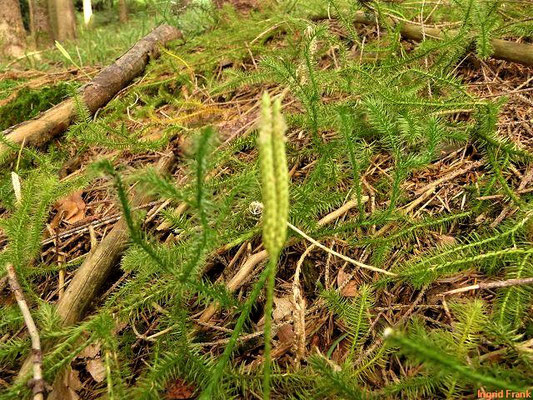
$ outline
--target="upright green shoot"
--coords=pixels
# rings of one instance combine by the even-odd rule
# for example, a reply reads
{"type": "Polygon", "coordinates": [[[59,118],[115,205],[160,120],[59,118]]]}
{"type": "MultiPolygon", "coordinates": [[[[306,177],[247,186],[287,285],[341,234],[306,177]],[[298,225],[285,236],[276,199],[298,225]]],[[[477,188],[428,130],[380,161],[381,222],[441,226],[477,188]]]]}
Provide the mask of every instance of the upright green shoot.
{"type": "Polygon", "coordinates": [[[264,382],[264,399],[270,398],[271,353],[271,315],[273,299],[273,292],[277,261],[284,244],[286,237],[289,203],[289,178],[285,150],[285,139],[284,135],[286,128],[285,122],[281,114],[281,101],[277,98],[273,105],[269,95],[265,93],[262,99],[262,110],[260,131],[257,143],[259,150],[259,161],[261,176],[263,208],[263,243],[269,255],[269,264],[258,280],[242,309],[231,337],[222,355],[215,366],[212,377],[206,389],[201,395],[201,399],[210,399],[215,391],[233,351],[240,333],[263,286],[267,282],[267,298],[265,308],[265,325],[264,329],[265,351],[264,382]]]}
{"type": "Polygon", "coordinates": [[[269,260],[267,278],[267,295],[265,309],[265,325],[264,329],[265,351],[264,380],[264,399],[270,398],[271,339],[271,316],[276,267],[277,261],[286,238],[287,224],[289,205],[289,180],[285,149],[285,139],[284,134],[287,127],[281,114],[281,102],[279,98],[272,104],[269,94],[265,93],[262,99],[262,116],[261,127],[258,139],[260,171],[261,171],[263,208],[263,243],[269,254],[269,260]]]}

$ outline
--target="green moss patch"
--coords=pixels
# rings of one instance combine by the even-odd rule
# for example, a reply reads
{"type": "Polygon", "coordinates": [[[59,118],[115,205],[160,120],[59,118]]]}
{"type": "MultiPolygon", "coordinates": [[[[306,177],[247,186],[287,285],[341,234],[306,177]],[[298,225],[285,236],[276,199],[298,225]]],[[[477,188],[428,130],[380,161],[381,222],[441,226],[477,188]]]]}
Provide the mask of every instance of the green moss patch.
{"type": "Polygon", "coordinates": [[[36,116],[41,112],[57,104],[66,98],[71,92],[73,88],[71,83],[60,83],[54,86],[35,89],[24,88],[20,90],[16,98],[11,102],[0,108],[0,129],[5,129],[36,116]]]}

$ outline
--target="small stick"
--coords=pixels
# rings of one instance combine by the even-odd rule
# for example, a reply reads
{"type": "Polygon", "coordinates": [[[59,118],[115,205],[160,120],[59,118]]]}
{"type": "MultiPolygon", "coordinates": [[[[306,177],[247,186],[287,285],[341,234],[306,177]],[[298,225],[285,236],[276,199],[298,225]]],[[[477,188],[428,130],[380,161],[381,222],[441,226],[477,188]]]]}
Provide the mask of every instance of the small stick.
{"type": "Polygon", "coordinates": [[[31,315],[29,308],[23,295],[23,292],[18,282],[15,270],[12,264],[7,264],[6,268],[8,275],[10,286],[14,294],[28,330],[32,342],[33,368],[33,378],[29,383],[32,389],[34,395],[33,400],[43,400],[45,384],[42,374],[42,353],[39,334],[38,330],[31,315]]]}
{"type": "MultiPolygon", "coordinates": [[[[65,289],[65,269],[63,268],[59,270],[58,285],[58,298],[60,299],[63,297],[65,289]]],[[[59,264],[62,265],[63,263],[59,264]]]]}
{"type": "Polygon", "coordinates": [[[372,266],[362,263],[344,255],[333,250],[323,245],[309,236],[298,228],[288,222],[288,226],[294,231],[307,240],[316,246],[327,252],[361,268],[385,274],[391,276],[395,276],[398,274],[372,266]]]}
{"type": "MultiPolygon", "coordinates": [[[[61,268],[59,271],[58,282],[58,297],[60,300],[63,296],[65,291],[65,272],[66,274],[65,268],[61,268]]],[[[59,240],[57,237],[57,232],[56,235],[55,248],[56,252],[58,265],[62,267],[64,265],[65,257],[64,257],[60,254],[59,247],[59,240]]]]}
{"type": "Polygon", "coordinates": [[[511,279],[507,280],[482,283],[477,284],[456,289],[444,292],[439,294],[439,296],[444,296],[448,295],[461,293],[473,290],[482,289],[480,290],[506,287],[524,285],[533,284],[533,277],[528,278],[518,279],[511,279]]]}
{"type": "MultiPolygon", "coordinates": [[[[350,200],[338,209],[323,217],[318,223],[321,226],[326,225],[332,222],[343,215],[347,212],[354,208],[358,206],[357,200],[350,200]]],[[[362,196],[360,202],[365,203],[369,200],[368,196],[362,196]]]]}

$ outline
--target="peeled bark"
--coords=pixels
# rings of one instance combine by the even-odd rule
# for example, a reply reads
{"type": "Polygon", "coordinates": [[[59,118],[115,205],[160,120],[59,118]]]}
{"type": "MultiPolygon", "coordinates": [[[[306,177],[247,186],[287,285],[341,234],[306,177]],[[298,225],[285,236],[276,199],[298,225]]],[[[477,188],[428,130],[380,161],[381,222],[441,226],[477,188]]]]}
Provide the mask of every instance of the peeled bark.
{"type": "MultiPolygon", "coordinates": [[[[170,41],[178,38],[182,34],[175,28],[168,25],[161,25],[138,42],[127,52],[114,63],[103,70],[89,83],[80,89],[80,97],[92,115],[100,108],[106,104],[122,89],[136,77],[141,74],[150,59],[159,57],[159,45],[163,45],[170,41]]],[[[73,99],[68,99],[45,112],[36,118],[22,123],[6,130],[3,133],[7,141],[17,144],[23,143],[38,147],[47,143],[52,139],[66,130],[76,119],[76,107],[73,99]]],[[[0,143],[0,160],[8,149],[0,143]]]]}
{"type": "Polygon", "coordinates": [[[83,8],[84,20],[84,24],[86,27],[90,24],[92,16],[92,7],[91,0],[83,0],[83,8]]]}
{"type": "Polygon", "coordinates": [[[15,57],[19,57],[23,55],[25,50],[25,31],[23,26],[19,0],[1,0],[0,11],[0,59],[2,56],[15,57]]]}
{"type": "Polygon", "coordinates": [[[29,0],[30,10],[30,29],[32,37],[36,47],[40,48],[50,46],[53,42],[53,37],[50,22],[50,18],[47,0],[29,0]]]}

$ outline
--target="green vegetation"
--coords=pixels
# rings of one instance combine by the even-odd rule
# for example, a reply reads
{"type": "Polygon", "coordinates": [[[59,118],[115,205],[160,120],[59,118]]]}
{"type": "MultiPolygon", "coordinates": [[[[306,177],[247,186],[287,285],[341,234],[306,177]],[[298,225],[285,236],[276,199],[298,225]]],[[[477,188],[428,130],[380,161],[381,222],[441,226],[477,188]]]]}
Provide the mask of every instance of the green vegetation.
{"type": "Polygon", "coordinates": [[[73,93],[73,85],[64,83],[60,83],[54,86],[35,89],[23,88],[16,93],[16,98],[0,108],[0,129],[5,129],[36,116],[41,112],[50,108],[63,100],[73,93]]]}
{"type": "MultiPolygon", "coordinates": [[[[458,0],[443,3],[329,0],[270,2],[244,16],[228,4],[219,10],[202,3],[177,16],[171,7],[145,5],[127,27],[100,25],[65,47],[80,66],[106,64],[162,20],[180,26],[186,33],[149,66],[145,74],[91,118],[78,98],[78,120],[60,140],[39,151],[28,147],[12,150],[16,161],[0,171],[0,264],[13,263],[37,324],[45,350],[42,369],[49,384],[71,364],[84,371],[82,351],[94,345],[104,372],[99,382],[86,373],[83,398],[136,399],[169,398],[176,386],[194,398],[217,399],[270,397],[274,399],[473,398],[478,389],[524,391],[533,383],[531,286],[511,286],[444,297],[438,294],[478,282],[533,277],[533,195],[527,190],[533,150],[498,124],[511,103],[511,97],[478,94],[469,83],[491,70],[484,62],[511,73],[513,64],[490,60],[492,38],[533,37],[532,5],[525,2],[458,0]],[[54,307],[60,270],[66,270],[68,280],[91,251],[91,235],[82,231],[72,242],[42,243],[45,232],[52,240],[71,225],[51,224],[63,198],[79,190],[95,221],[120,213],[132,240],[84,321],[63,327],[54,307]],[[420,43],[403,40],[394,21],[419,21],[454,28],[441,38],[428,37],[420,43]],[[315,247],[302,256],[309,244],[285,225],[287,220],[315,240],[355,260],[393,273],[389,276],[365,270],[315,247]],[[236,287],[225,286],[251,255],[267,250],[270,261],[257,264],[236,287]],[[151,163],[169,150],[179,155],[171,173],[158,173],[151,163]],[[304,359],[296,361],[299,310],[304,302],[304,359]],[[354,14],[362,10],[381,22],[381,28],[353,25],[354,14]],[[155,202],[146,210],[132,205],[132,198],[140,193],[151,193],[155,202]],[[278,299],[291,299],[290,321],[279,318],[278,299]],[[355,205],[328,224],[321,219],[350,201],[355,205]],[[12,170],[23,186],[21,201],[15,195],[12,170]],[[218,310],[208,322],[199,317],[214,305],[218,310]],[[73,159],[79,160],[79,167],[59,177],[73,159]],[[293,283],[297,264],[301,267],[300,284],[293,283]],[[301,304],[296,301],[295,288],[304,296],[301,304]],[[288,323],[293,336],[281,335],[288,323]],[[262,200],[264,213],[253,209],[262,200]]],[[[30,390],[14,377],[31,349],[21,316],[5,288],[0,303],[0,370],[5,376],[0,399],[29,398],[30,390]]],[[[60,101],[74,85],[62,83],[37,90],[21,89],[15,99],[0,108],[2,129],[28,118],[60,101]]],[[[64,59],[56,49],[44,54],[46,69],[64,59]]],[[[97,225],[94,240],[101,241],[105,231],[97,225]]],[[[1,89],[16,87],[11,79],[1,89]]]]}

